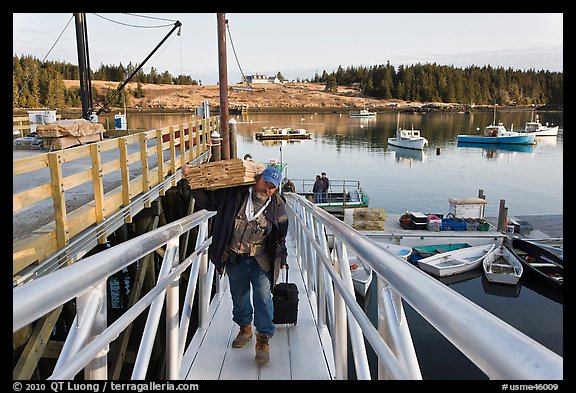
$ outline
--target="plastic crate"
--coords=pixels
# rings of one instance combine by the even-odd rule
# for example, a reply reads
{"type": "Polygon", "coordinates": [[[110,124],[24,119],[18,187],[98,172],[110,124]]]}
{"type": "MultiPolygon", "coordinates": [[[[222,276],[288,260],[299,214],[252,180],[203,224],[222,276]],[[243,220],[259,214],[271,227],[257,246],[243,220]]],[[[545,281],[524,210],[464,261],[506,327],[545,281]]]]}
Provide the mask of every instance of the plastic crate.
{"type": "Polygon", "coordinates": [[[441,231],[450,231],[448,230],[457,231],[465,231],[467,228],[467,222],[463,219],[455,218],[452,214],[448,214],[446,218],[442,218],[441,231]]]}
{"type": "Polygon", "coordinates": [[[489,223],[485,222],[481,222],[478,226],[478,231],[489,231],[490,227],[489,223]]]}

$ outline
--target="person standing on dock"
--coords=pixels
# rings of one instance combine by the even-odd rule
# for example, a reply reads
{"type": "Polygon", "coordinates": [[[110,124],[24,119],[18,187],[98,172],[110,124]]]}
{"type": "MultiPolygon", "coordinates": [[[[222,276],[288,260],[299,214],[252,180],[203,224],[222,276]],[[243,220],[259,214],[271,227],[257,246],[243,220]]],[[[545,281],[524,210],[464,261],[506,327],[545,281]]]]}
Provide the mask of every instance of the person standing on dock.
{"type": "Polygon", "coordinates": [[[322,195],[322,202],[328,202],[328,196],[327,198],[329,186],[330,185],[329,180],[325,172],[322,172],[322,179],[321,179],[323,184],[322,195]]]}
{"type": "MultiPolygon", "coordinates": [[[[255,361],[260,365],[270,362],[269,340],[274,334],[272,290],[278,278],[280,270],[286,266],[287,250],[285,240],[288,228],[288,219],[285,206],[285,199],[277,192],[282,180],[281,174],[276,168],[268,167],[260,174],[256,175],[256,183],[251,186],[239,186],[214,190],[197,189],[190,191],[198,208],[217,212],[212,225],[212,242],[208,250],[208,255],[219,274],[227,273],[229,281],[233,305],[233,320],[241,328],[232,343],[233,348],[243,348],[252,337],[252,320],[256,329],[255,361]],[[252,303],[250,297],[252,285],[252,303]]],[[[182,171],[183,177],[187,178],[188,166],[184,165],[182,171]]]]}
{"type": "Polygon", "coordinates": [[[283,192],[288,192],[295,193],[295,186],[293,182],[289,179],[287,179],[286,182],[283,187],[283,192]]]}
{"type": "Polygon", "coordinates": [[[322,202],[323,184],[323,182],[320,175],[316,175],[316,180],[313,186],[312,192],[314,193],[314,203],[318,203],[322,202]]]}

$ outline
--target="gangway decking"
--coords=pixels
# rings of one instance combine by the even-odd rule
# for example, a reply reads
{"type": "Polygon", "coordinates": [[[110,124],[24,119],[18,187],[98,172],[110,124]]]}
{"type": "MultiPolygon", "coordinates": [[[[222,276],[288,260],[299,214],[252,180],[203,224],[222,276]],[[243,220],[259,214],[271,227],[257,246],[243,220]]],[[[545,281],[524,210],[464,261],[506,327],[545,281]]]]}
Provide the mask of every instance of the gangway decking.
{"type": "MultiPolygon", "coordinates": [[[[224,292],[216,295],[212,302],[210,313],[212,317],[209,328],[197,330],[184,357],[182,368],[182,379],[193,380],[239,380],[326,380],[333,379],[334,369],[331,346],[326,343],[327,334],[324,328],[317,327],[316,317],[313,312],[314,308],[310,301],[295,254],[296,249],[290,236],[287,240],[289,272],[290,282],[297,283],[299,294],[298,320],[296,325],[288,324],[276,324],[276,333],[270,341],[271,361],[269,365],[257,367],[254,361],[255,351],[255,336],[241,349],[231,348],[231,343],[238,331],[238,327],[232,320],[232,303],[229,291],[227,277],[224,278],[224,292]]],[[[281,273],[280,281],[284,273],[281,273]]]]}

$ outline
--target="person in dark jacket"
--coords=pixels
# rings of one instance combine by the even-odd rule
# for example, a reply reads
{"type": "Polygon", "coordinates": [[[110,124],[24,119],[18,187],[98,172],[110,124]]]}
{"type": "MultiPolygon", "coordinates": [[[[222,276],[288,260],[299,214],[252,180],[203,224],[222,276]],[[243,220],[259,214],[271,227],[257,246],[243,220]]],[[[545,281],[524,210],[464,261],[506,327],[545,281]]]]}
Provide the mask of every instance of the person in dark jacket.
{"type": "Polygon", "coordinates": [[[330,184],[329,180],[325,172],[322,172],[322,177],[321,179],[323,183],[322,196],[322,202],[328,202],[328,198],[327,197],[330,184]]]}
{"type": "Polygon", "coordinates": [[[314,203],[318,203],[322,202],[323,184],[323,182],[320,176],[321,175],[316,175],[316,180],[313,186],[312,192],[314,193],[314,203]]]}
{"type": "MultiPolygon", "coordinates": [[[[274,334],[272,290],[278,278],[280,270],[286,265],[287,251],[285,243],[288,227],[288,220],[285,207],[285,200],[277,191],[280,185],[282,176],[276,168],[269,167],[256,176],[256,183],[252,185],[232,187],[210,191],[203,189],[192,190],[192,195],[198,208],[217,212],[212,222],[212,242],[208,250],[209,258],[219,273],[228,275],[233,304],[233,321],[240,326],[240,331],[232,343],[233,348],[242,348],[252,337],[252,321],[256,329],[256,350],[255,361],[259,364],[269,363],[270,357],[269,340],[274,334]],[[251,285],[253,295],[251,303],[250,292],[251,285]]],[[[188,173],[186,164],[183,168],[183,177],[188,173]]]]}

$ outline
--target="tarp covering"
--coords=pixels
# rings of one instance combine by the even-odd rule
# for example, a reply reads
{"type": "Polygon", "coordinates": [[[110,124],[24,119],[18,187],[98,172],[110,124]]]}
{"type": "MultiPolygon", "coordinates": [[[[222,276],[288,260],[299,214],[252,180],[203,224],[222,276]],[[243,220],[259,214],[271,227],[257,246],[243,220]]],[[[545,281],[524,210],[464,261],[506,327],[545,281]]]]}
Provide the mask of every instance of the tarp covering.
{"type": "Polygon", "coordinates": [[[59,120],[50,124],[38,125],[36,129],[37,134],[41,137],[52,137],[73,136],[78,137],[92,135],[106,131],[103,125],[99,123],[92,123],[85,119],[67,119],[65,120],[59,120]]]}

